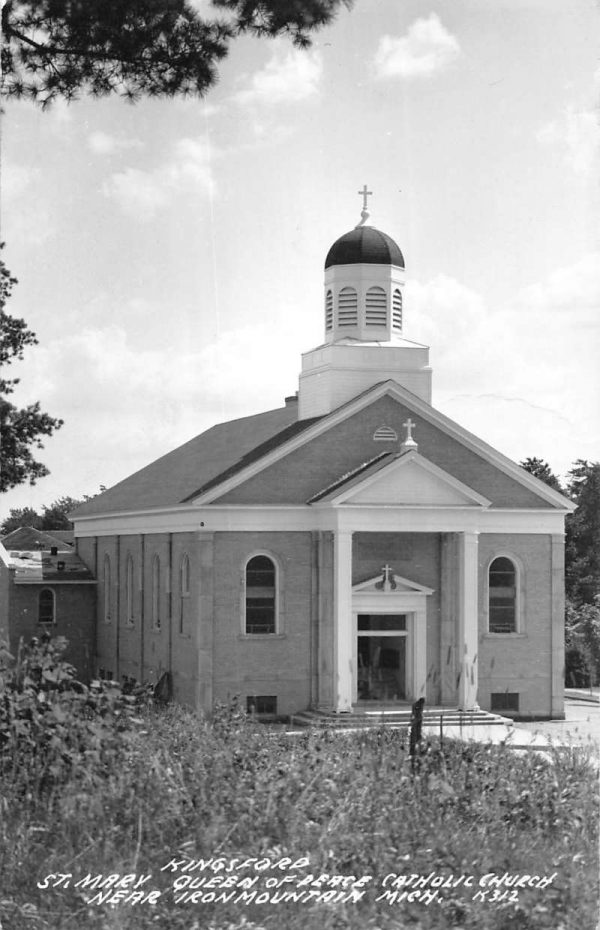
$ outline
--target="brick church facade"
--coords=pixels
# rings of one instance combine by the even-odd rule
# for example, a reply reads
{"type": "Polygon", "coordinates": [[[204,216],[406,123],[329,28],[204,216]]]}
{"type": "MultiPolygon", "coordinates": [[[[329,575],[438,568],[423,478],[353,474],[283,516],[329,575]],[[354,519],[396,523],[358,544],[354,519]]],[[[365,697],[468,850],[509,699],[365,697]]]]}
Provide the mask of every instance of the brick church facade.
{"type": "Polygon", "coordinates": [[[501,711],[516,716],[559,717],[563,715],[564,629],[564,518],[572,503],[432,407],[428,348],[404,338],[404,259],[395,241],[372,226],[365,206],[359,225],[334,243],[325,261],[324,342],[303,356],[298,393],[278,409],[219,424],[83,505],[74,515],[77,554],[96,577],[96,662],[102,675],[155,681],[170,672],[175,699],[208,712],[214,703],[239,695],[245,705],[263,715],[287,715],[308,708],[342,713],[355,709],[398,705],[424,697],[429,705],[501,711]]]}

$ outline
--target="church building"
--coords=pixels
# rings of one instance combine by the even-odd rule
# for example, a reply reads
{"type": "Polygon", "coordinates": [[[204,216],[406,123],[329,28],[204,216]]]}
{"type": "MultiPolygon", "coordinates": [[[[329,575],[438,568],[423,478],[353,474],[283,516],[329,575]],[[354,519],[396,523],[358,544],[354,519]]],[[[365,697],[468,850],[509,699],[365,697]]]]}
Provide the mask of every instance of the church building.
{"type": "Polygon", "coordinates": [[[360,223],[333,243],[325,259],[323,342],[303,355],[298,392],[280,408],[216,425],[80,507],[74,515],[77,553],[97,579],[96,664],[101,676],[156,681],[167,671],[176,700],[204,711],[235,696],[260,715],[290,715],[306,709],[337,713],[405,705],[423,697],[429,706],[490,710],[514,716],[562,718],[564,663],[564,519],[573,504],[433,407],[429,348],[404,337],[405,261],[396,241],[370,224],[366,186],[360,223]]]}

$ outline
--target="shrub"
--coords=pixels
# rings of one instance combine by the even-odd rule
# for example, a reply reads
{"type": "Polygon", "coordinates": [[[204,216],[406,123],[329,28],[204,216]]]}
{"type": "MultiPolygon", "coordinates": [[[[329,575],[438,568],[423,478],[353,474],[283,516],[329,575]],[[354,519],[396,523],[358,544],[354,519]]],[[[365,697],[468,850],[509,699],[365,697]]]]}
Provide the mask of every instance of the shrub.
{"type": "Polygon", "coordinates": [[[15,659],[3,645],[0,649],[0,774],[8,785],[12,779],[17,781],[21,795],[46,794],[75,776],[92,788],[107,777],[127,746],[127,733],[142,722],[138,714],[145,697],[143,689],[125,695],[117,683],[108,681],[93,681],[88,687],[77,680],[75,669],[62,658],[68,642],[62,638],[54,640],[46,633],[25,645],[21,643],[15,659]]]}

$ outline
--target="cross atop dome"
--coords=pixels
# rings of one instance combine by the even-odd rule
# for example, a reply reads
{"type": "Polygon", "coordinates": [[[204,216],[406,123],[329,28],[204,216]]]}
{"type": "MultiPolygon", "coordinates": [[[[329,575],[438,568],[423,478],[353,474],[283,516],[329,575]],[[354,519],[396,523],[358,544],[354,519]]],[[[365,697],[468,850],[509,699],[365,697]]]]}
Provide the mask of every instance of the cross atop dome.
{"type": "Polygon", "coordinates": [[[357,229],[366,224],[370,217],[370,213],[368,211],[368,202],[367,200],[368,196],[372,196],[373,192],[369,191],[366,184],[364,184],[362,190],[358,191],[359,196],[363,196],[363,204],[361,214],[361,220],[359,224],[354,228],[358,228],[357,229]]]}

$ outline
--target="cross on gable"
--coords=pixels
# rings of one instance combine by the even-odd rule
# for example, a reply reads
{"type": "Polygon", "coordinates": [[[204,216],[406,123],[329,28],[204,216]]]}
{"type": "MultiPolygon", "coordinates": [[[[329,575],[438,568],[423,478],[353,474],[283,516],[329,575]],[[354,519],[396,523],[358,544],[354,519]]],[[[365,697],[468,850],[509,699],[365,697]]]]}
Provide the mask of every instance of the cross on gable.
{"type": "Polygon", "coordinates": [[[407,434],[405,438],[405,441],[409,442],[413,441],[412,430],[416,425],[409,416],[409,419],[401,425],[407,430],[407,434]]]}
{"type": "Polygon", "coordinates": [[[363,197],[363,211],[367,211],[368,204],[367,200],[368,196],[372,196],[372,192],[367,189],[367,185],[365,184],[362,190],[357,193],[363,197]]]}
{"type": "Polygon", "coordinates": [[[386,565],[382,567],[381,571],[383,572],[383,580],[388,583],[390,579],[390,575],[393,571],[390,565],[386,563],[386,565]]]}
{"type": "Polygon", "coordinates": [[[396,589],[396,584],[392,567],[387,562],[386,565],[382,567],[382,581],[375,583],[375,588],[379,590],[388,591],[396,589]]]}

